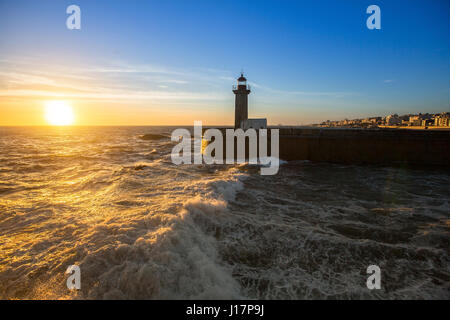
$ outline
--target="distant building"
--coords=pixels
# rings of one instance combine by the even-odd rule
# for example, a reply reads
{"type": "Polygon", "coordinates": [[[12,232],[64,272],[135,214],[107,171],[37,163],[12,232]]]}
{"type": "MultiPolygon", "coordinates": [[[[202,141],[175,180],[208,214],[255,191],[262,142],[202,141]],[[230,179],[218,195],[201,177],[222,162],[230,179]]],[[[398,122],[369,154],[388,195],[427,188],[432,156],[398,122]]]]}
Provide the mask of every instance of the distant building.
{"type": "Polygon", "coordinates": [[[388,115],[386,118],[386,125],[391,125],[389,126],[396,125],[397,125],[401,123],[401,119],[399,118],[397,114],[392,114],[394,115],[388,115]]]}
{"type": "Polygon", "coordinates": [[[421,120],[421,126],[427,127],[428,126],[432,126],[434,123],[433,119],[423,119],[425,120],[421,120]]]}
{"type": "Polygon", "coordinates": [[[409,125],[412,126],[420,126],[421,121],[419,117],[420,116],[413,116],[409,117],[409,125]]]}
{"type": "Polygon", "coordinates": [[[450,126],[450,113],[443,113],[436,116],[435,117],[435,126],[448,127],[450,126]]]}
{"type": "Polygon", "coordinates": [[[244,76],[242,72],[241,75],[237,80],[237,85],[233,87],[233,92],[235,95],[235,129],[239,128],[246,129],[250,128],[259,129],[267,127],[267,121],[265,118],[259,119],[248,119],[248,96],[251,92],[250,87],[247,83],[247,80],[244,76]]]}
{"type": "Polygon", "coordinates": [[[434,117],[431,114],[427,113],[424,114],[420,113],[417,115],[411,115],[409,118],[409,125],[414,126],[422,126],[424,122],[425,123],[426,123],[434,117]]]}
{"type": "Polygon", "coordinates": [[[267,127],[267,120],[264,118],[260,118],[258,119],[251,119],[243,120],[241,123],[241,128],[244,130],[251,129],[249,128],[258,129],[266,129],[267,127]]]}
{"type": "Polygon", "coordinates": [[[381,122],[382,121],[382,117],[374,117],[369,119],[371,123],[376,124],[381,122]]]}

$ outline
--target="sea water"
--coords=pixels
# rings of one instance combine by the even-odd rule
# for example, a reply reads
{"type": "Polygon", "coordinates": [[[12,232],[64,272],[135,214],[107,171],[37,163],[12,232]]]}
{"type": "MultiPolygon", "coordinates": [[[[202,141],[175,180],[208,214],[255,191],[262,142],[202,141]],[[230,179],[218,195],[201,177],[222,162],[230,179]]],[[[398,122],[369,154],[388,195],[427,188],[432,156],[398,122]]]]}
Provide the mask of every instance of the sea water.
{"type": "Polygon", "coordinates": [[[169,154],[176,143],[170,141],[172,127],[2,127],[0,131],[0,298],[59,299],[356,299],[406,299],[449,298],[450,268],[450,172],[446,169],[422,169],[403,167],[356,166],[299,161],[283,163],[275,176],[262,176],[255,165],[174,165],[169,154]],[[66,268],[71,265],[79,265],[81,273],[81,289],[71,291],[66,288],[66,268]],[[381,290],[369,290],[366,286],[368,265],[378,265],[381,270],[381,290]],[[151,139],[141,139],[146,134],[153,134],[151,139]]]}

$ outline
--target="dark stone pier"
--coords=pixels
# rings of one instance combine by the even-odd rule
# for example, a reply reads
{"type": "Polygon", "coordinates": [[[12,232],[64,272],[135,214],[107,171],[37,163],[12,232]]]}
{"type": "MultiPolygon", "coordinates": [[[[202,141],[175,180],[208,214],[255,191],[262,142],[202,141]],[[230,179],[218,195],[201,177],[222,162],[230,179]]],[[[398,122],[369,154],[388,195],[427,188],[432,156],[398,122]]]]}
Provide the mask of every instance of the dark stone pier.
{"type": "MultiPolygon", "coordinates": [[[[450,130],[422,130],[400,129],[345,129],[323,128],[279,128],[279,157],[283,160],[308,160],[312,161],[351,164],[409,165],[418,166],[450,166],[450,130]]],[[[220,128],[223,133],[225,138],[225,128],[220,128]]],[[[270,127],[267,133],[270,138],[270,127]]],[[[270,139],[269,139],[268,150],[270,150],[270,139]]]]}

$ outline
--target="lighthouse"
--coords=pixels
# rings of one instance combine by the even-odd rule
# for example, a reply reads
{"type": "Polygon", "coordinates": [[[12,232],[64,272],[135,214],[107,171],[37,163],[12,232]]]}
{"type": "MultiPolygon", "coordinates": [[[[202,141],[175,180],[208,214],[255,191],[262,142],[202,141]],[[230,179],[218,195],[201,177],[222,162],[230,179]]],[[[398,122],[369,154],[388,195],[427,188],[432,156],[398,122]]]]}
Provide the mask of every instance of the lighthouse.
{"type": "Polygon", "coordinates": [[[267,118],[259,118],[248,119],[248,95],[251,91],[249,85],[247,85],[247,80],[241,72],[241,76],[237,80],[237,85],[233,85],[233,92],[235,95],[235,129],[239,128],[245,130],[252,128],[255,129],[263,129],[267,128],[267,118]]]}
{"type": "Polygon", "coordinates": [[[247,80],[241,72],[241,76],[237,80],[237,85],[233,86],[233,92],[235,95],[235,129],[242,128],[242,123],[248,119],[248,96],[251,91],[249,85],[247,85],[247,80]]]}

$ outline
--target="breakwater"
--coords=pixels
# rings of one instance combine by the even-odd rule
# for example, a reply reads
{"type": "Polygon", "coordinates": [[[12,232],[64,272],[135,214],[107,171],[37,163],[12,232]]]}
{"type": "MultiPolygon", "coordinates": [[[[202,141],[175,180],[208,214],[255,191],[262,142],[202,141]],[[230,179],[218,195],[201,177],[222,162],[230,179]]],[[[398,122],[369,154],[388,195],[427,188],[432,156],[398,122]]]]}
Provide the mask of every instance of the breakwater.
{"type": "MultiPolygon", "coordinates": [[[[450,130],[423,130],[389,129],[345,129],[323,128],[279,128],[279,157],[283,160],[306,160],[322,162],[353,164],[411,165],[440,166],[450,166],[450,130]]],[[[225,136],[226,128],[219,128],[225,136]]],[[[267,130],[270,139],[270,129],[278,129],[274,127],[267,130]]]]}

